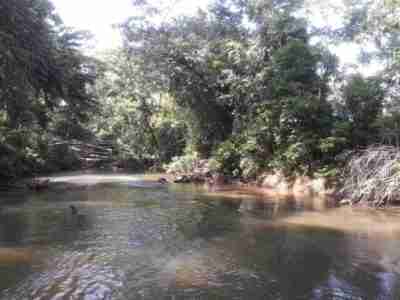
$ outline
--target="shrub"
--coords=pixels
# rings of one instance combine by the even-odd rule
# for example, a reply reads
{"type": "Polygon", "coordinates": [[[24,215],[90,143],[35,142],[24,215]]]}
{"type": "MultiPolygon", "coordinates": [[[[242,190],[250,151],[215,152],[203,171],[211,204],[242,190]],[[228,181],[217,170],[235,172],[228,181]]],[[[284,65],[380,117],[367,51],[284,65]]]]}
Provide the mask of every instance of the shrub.
{"type": "Polygon", "coordinates": [[[241,157],[241,150],[239,145],[235,141],[231,140],[227,140],[218,147],[214,153],[214,157],[216,161],[220,164],[220,170],[223,174],[237,176],[241,175],[240,163],[241,157]]]}
{"type": "Polygon", "coordinates": [[[240,159],[240,167],[242,174],[242,176],[246,179],[255,179],[258,173],[260,168],[256,161],[254,159],[247,157],[240,159]]]}
{"type": "Polygon", "coordinates": [[[216,173],[220,172],[221,168],[221,164],[214,158],[210,158],[209,160],[208,158],[207,166],[210,172],[212,173],[216,173]]]}
{"type": "Polygon", "coordinates": [[[193,152],[193,153],[178,157],[173,158],[171,163],[163,167],[170,173],[190,173],[194,171],[194,170],[197,166],[199,162],[200,161],[199,156],[196,152],[193,152]]]}

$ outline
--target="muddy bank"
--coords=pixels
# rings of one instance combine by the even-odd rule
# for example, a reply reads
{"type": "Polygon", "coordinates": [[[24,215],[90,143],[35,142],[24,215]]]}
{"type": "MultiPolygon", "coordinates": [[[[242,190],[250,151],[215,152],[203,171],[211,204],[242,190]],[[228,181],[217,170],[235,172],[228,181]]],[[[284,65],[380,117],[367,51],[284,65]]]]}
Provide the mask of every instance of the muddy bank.
{"type": "Polygon", "coordinates": [[[261,175],[256,179],[251,181],[246,181],[242,179],[233,179],[221,174],[198,173],[188,174],[161,174],[156,180],[163,180],[173,183],[183,184],[187,183],[202,184],[210,190],[217,192],[220,191],[225,192],[230,190],[235,191],[272,198],[282,199],[291,198],[305,199],[314,197],[325,198],[329,201],[334,201],[339,202],[336,196],[336,190],[333,184],[324,178],[313,178],[306,176],[295,176],[288,178],[279,172],[273,173],[265,173],[261,175]]]}

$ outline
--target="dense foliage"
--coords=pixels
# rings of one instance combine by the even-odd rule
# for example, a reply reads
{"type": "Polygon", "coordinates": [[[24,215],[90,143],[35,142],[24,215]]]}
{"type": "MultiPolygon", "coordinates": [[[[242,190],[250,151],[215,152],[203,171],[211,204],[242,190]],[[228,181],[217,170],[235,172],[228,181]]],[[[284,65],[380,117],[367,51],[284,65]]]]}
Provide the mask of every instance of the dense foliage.
{"type": "MultiPolygon", "coordinates": [[[[346,149],[363,147],[378,140],[384,104],[384,77],[365,78],[358,74],[347,76],[339,71],[337,58],[321,43],[312,42],[312,24],[298,13],[304,6],[301,1],[214,1],[207,11],[200,11],[194,16],[179,17],[161,22],[154,22],[154,16],[148,12],[161,13],[144,0],[137,5],[144,11],[143,16],[132,17],[121,26],[124,39],[123,53],[134,66],[134,82],[140,86],[135,88],[136,103],[138,90],[147,91],[146,102],[153,103],[152,98],[157,95],[168,95],[169,105],[174,107],[173,121],[184,124],[186,131],[186,153],[197,153],[202,157],[215,157],[224,173],[236,176],[255,177],[259,171],[269,169],[280,169],[289,174],[295,172],[312,174],[319,171],[328,174],[337,163],[336,156],[346,149]],[[334,92],[340,96],[332,100],[334,92]]],[[[350,30],[350,26],[344,22],[341,34],[337,34],[337,40],[349,39],[343,32],[350,30]]],[[[152,109],[154,119],[164,119],[152,109]]],[[[155,137],[153,145],[162,148],[155,137]]],[[[136,109],[136,116],[140,115],[141,109],[136,109]]],[[[326,35],[333,36],[333,30],[326,35]]]]}
{"type": "Polygon", "coordinates": [[[120,25],[124,46],[93,59],[83,55],[79,47],[86,37],[83,33],[72,31],[64,26],[47,0],[0,0],[0,152],[1,175],[17,174],[16,170],[45,169],[52,157],[62,166],[79,166],[70,148],[60,141],[101,139],[112,145],[114,158],[121,167],[158,169],[170,162],[172,169],[189,169],[205,158],[212,158],[213,169],[231,176],[240,176],[250,179],[267,170],[279,170],[289,175],[298,174],[336,176],[341,168],[343,153],[360,150],[377,143],[400,146],[399,83],[399,22],[400,5],[397,1],[361,0],[342,1],[342,10],[333,10],[337,2],[318,4],[313,1],[289,0],[214,0],[208,8],[193,15],[173,17],[151,1],[133,1],[138,13],[120,25]],[[359,64],[373,62],[380,67],[373,77],[341,66],[340,59],[330,52],[333,45],[354,42],[364,45],[359,64]],[[336,13],[341,19],[331,26],[314,23],[312,13],[336,13]],[[61,156],[68,157],[68,162],[57,160],[61,156]],[[55,143],[65,146],[49,147],[55,143]]]}
{"type": "Polygon", "coordinates": [[[57,16],[50,2],[46,0],[36,0],[32,1],[22,0],[1,0],[0,5],[0,177],[11,177],[30,173],[36,170],[42,170],[51,165],[56,168],[59,158],[75,160],[65,154],[69,151],[57,148],[52,150],[50,146],[56,139],[80,138],[86,134],[81,125],[88,117],[88,113],[94,106],[94,99],[88,88],[95,81],[93,61],[79,51],[79,44],[84,41],[85,34],[72,31],[65,27],[57,16]],[[53,164],[50,164],[52,154],[56,155],[53,164]],[[57,151],[61,151],[61,155],[57,155],[57,151]]]}

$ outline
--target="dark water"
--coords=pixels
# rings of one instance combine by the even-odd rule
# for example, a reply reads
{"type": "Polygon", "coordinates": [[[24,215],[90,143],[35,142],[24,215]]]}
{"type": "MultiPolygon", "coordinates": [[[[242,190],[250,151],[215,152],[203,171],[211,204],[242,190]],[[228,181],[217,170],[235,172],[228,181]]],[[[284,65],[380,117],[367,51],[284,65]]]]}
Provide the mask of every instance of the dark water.
{"type": "Polygon", "coordinates": [[[79,185],[71,189],[59,189],[42,193],[26,195],[0,195],[0,201],[7,202],[0,214],[0,299],[256,299],[400,299],[400,212],[394,210],[382,212],[335,209],[325,209],[323,205],[308,201],[270,201],[232,191],[209,193],[200,187],[172,185],[165,187],[147,181],[133,181],[128,185],[126,181],[133,178],[102,176],[80,176],[57,179],[79,185]],[[78,207],[78,215],[70,214],[70,204],[78,207]]]}

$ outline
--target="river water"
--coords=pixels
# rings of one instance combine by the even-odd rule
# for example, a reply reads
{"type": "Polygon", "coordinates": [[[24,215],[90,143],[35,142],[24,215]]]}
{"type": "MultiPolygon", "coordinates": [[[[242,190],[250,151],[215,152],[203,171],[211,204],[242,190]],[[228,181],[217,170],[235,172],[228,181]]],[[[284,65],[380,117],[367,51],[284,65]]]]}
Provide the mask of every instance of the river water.
{"type": "Polygon", "coordinates": [[[195,185],[159,185],[150,177],[135,175],[72,174],[52,178],[58,185],[47,192],[25,194],[3,193],[0,197],[3,208],[0,212],[0,299],[8,300],[39,299],[281,299],[400,299],[400,211],[395,209],[384,211],[344,208],[327,208],[324,201],[316,199],[268,199],[250,192],[226,189],[212,191],[195,185]],[[77,207],[78,214],[71,214],[70,205],[77,207]]]}

